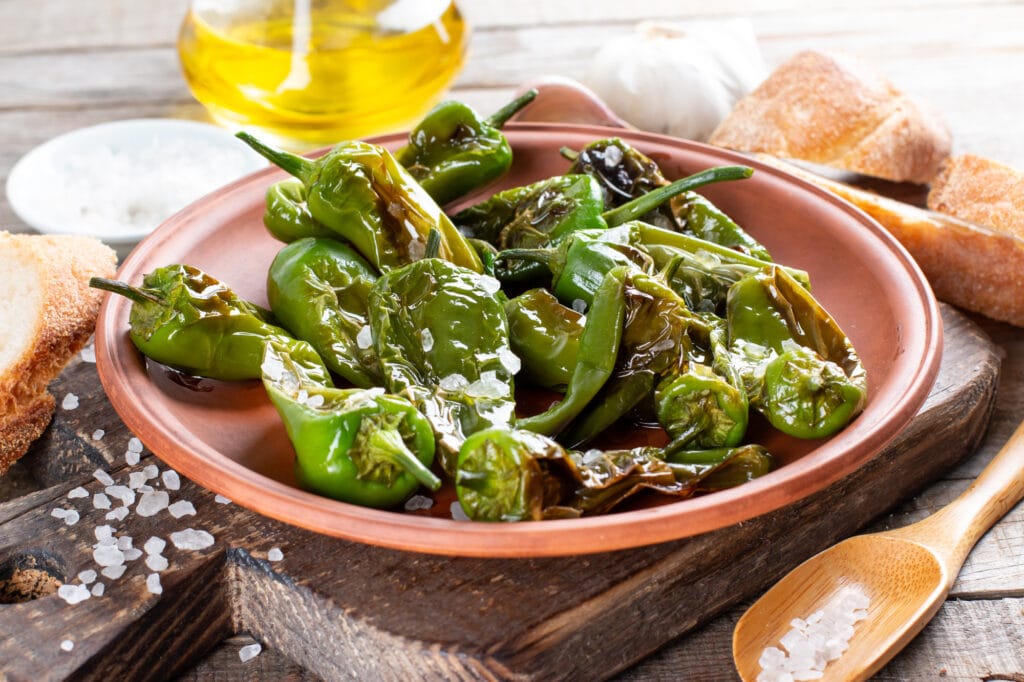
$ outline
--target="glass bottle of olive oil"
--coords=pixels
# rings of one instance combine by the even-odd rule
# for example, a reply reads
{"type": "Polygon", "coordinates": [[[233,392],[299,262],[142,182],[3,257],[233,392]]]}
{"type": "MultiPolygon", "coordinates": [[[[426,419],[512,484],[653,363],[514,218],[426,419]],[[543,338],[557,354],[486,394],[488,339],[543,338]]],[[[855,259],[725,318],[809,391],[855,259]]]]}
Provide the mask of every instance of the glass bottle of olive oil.
{"type": "Polygon", "coordinates": [[[412,125],[437,101],[463,65],[469,30],[453,0],[194,0],[179,33],[179,54],[186,80],[195,97],[206,106],[214,118],[231,127],[253,129],[293,148],[329,143],[391,131],[412,125]]]}

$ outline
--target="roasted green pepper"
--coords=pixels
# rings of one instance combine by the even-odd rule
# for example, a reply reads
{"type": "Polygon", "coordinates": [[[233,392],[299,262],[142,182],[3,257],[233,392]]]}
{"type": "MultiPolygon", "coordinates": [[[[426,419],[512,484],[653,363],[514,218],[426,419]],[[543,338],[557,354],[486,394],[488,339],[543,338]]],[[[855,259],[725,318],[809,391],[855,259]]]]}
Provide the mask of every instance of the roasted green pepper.
{"type": "Polygon", "coordinates": [[[309,366],[291,355],[289,349],[278,341],[267,342],[262,368],[263,382],[271,401],[281,416],[296,453],[296,476],[303,486],[320,494],[359,505],[383,508],[393,507],[409,497],[421,484],[433,490],[440,488],[441,481],[429,468],[434,456],[433,432],[427,420],[405,399],[384,393],[383,389],[337,389],[320,384],[309,366]]]}
{"type": "Polygon", "coordinates": [[[513,377],[519,369],[519,359],[511,352],[503,297],[497,281],[437,258],[428,258],[383,274],[369,291],[369,315],[373,340],[388,391],[408,397],[429,419],[437,437],[443,469],[454,474],[457,452],[466,436],[489,426],[507,424],[514,419],[513,377]]]}
{"type": "Polygon", "coordinates": [[[508,119],[534,99],[537,94],[537,90],[531,90],[514,100],[486,120],[465,104],[455,101],[443,102],[434,107],[410,133],[408,144],[397,151],[395,157],[438,204],[444,205],[473,191],[498,178],[508,171],[512,162],[512,150],[500,129],[508,119]]]}
{"type": "Polygon", "coordinates": [[[655,393],[655,400],[658,420],[673,441],[664,449],[669,452],[684,449],[688,450],[738,446],[746,432],[749,411],[747,397],[743,391],[715,373],[708,367],[699,363],[690,363],[685,371],[665,378],[658,386],[655,393]]]}
{"type": "MultiPolygon", "coordinates": [[[[604,189],[607,208],[620,206],[657,188],[670,184],[654,161],[618,138],[610,138],[593,142],[577,153],[565,149],[562,153],[574,161],[569,173],[584,173],[595,177],[604,189]]],[[[638,218],[645,222],[670,230],[689,233],[696,237],[738,250],[762,260],[771,261],[769,252],[729,217],[703,196],[690,191],[676,197],[638,218]]]]}
{"type": "Polygon", "coordinates": [[[436,228],[441,238],[439,256],[479,273],[482,268],[478,255],[434,201],[387,150],[364,142],[350,141],[340,143],[319,159],[313,160],[268,147],[247,133],[241,132],[237,136],[266,158],[302,181],[307,191],[306,202],[310,213],[315,220],[349,242],[380,271],[398,267],[422,258],[430,231],[436,228]]]}
{"type": "Polygon", "coordinates": [[[270,312],[240,298],[226,285],[195,267],[176,264],[159,268],[145,276],[141,288],[102,278],[91,278],[90,286],[119,294],[133,301],[129,318],[131,341],[144,355],[158,362],[191,375],[227,380],[258,379],[266,340],[276,339],[289,348],[291,353],[320,372],[319,380],[330,386],[330,378],[319,357],[307,343],[296,341],[282,328],[272,323],[270,312]]]}
{"type": "Polygon", "coordinates": [[[371,266],[351,247],[331,239],[304,238],[289,244],[279,252],[270,266],[267,283],[267,292],[271,310],[284,326],[298,337],[310,342],[329,368],[357,387],[368,388],[381,383],[379,367],[371,343],[367,315],[367,300],[370,289],[377,276],[371,266]]]}
{"type": "Polygon", "coordinates": [[[535,385],[564,391],[569,382],[579,351],[580,340],[585,324],[585,317],[578,312],[563,305],[546,289],[537,288],[529,290],[507,302],[505,309],[509,327],[511,349],[521,359],[523,376],[535,385]]]}
{"type": "Polygon", "coordinates": [[[781,268],[770,267],[743,278],[730,288],[726,305],[730,353],[743,378],[751,405],[763,413],[774,427],[783,432],[801,438],[821,438],[832,434],[844,426],[862,409],[866,399],[866,373],[851,343],[835,321],[807,291],[781,268]]]}
{"type": "Polygon", "coordinates": [[[267,230],[277,239],[287,243],[304,237],[336,237],[336,234],[322,225],[313,218],[306,203],[306,190],[302,182],[294,178],[288,178],[272,185],[268,188],[265,199],[266,208],[263,217],[263,222],[267,230]]]}

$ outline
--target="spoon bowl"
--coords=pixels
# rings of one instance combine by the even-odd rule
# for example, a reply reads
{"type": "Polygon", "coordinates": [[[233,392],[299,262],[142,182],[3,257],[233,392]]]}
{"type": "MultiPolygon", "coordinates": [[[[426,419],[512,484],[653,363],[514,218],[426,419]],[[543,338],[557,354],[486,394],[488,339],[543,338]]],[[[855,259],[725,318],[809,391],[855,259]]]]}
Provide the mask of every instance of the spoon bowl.
{"type": "Polygon", "coordinates": [[[822,680],[866,680],[912,640],[941,607],[972,547],[989,528],[1024,496],[1024,428],[1022,424],[972,485],[962,495],[931,517],[900,529],[852,537],[812,557],[793,570],[757,600],[738,621],[733,636],[733,659],[743,681],[755,681],[761,671],[760,658],[766,647],[781,647],[780,640],[792,628],[791,621],[804,618],[834,602],[844,588],[854,588],[867,598],[866,617],[856,624],[846,652],[826,666],[822,680]]]}

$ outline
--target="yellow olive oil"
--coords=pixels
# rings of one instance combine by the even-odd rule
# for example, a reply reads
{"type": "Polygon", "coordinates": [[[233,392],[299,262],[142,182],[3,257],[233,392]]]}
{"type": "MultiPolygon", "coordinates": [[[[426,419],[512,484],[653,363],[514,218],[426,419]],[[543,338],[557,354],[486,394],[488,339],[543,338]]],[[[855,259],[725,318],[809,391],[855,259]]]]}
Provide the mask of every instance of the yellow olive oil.
{"type": "Polygon", "coordinates": [[[463,65],[469,32],[453,0],[194,0],[180,32],[178,46],[182,68],[192,93],[221,124],[262,132],[291,147],[324,144],[396,130],[414,124],[439,98],[463,65]]]}

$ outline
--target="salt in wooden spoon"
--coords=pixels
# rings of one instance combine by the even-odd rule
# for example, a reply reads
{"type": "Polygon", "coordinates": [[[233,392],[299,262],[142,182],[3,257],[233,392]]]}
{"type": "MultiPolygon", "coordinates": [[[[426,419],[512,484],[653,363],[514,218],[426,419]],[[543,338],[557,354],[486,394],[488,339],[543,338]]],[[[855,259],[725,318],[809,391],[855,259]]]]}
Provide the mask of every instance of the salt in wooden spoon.
{"type": "Polygon", "coordinates": [[[921,521],[899,529],[849,538],[802,563],[757,600],[738,621],[733,636],[733,658],[742,680],[753,682],[761,671],[759,659],[765,647],[780,647],[779,639],[790,630],[793,618],[804,619],[831,601],[847,586],[858,587],[870,600],[866,618],[857,623],[847,651],[825,668],[824,680],[866,680],[912,640],[941,607],[971,549],[983,534],[1024,496],[1024,426],[1023,422],[996,456],[963,494],[938,512],[921,521]]]}

